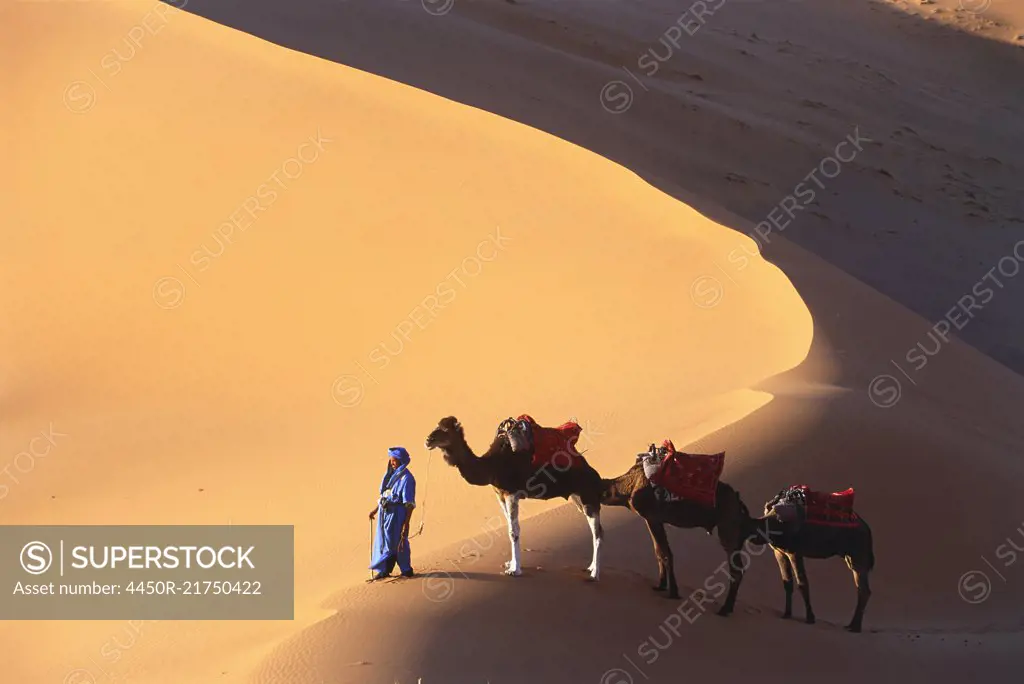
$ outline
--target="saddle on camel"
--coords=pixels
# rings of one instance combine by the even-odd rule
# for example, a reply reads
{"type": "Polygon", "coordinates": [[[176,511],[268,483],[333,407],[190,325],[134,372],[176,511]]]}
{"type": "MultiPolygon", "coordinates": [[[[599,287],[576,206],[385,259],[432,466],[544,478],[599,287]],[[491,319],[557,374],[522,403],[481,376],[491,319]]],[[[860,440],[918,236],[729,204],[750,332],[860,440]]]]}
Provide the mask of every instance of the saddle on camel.
{"type": "Polygon", "coordinates": [[[557,427],[540,426],[529,414],[524,414],[515,419],[507,419],[504,424],[511,446],[514,453],[532,453],[531,464],[533,468],[539,469],[549,465],[560,471],[578,468],[584,463],[583,457],[575,447],[582,430],[581,426],[574,421],[569,421],[557,427]]]}
{"type": "Polygon", "coordinates": [[[831,527],[857,527],[860,523],[859,517],[853,510],[854,496],[855,492],[853,488],[838,492],[830,493],[811,490],[808,485],[794,485],[781,490],[765,507],[765,515],[773,512],[784,523],[790,524],[797,528],[804,524],[831,527]]]}
{"type": "Polygon", "coordinates": [[[645,474],[651,483],[661,490],[668,500],[683,499],[711,508],[715,508],[718,483],[724,468],[724,452],[713,454],[690,454],[677,451],[670,440],[665,440],[660,448],[651,443],[648,453],[642,456],[645,474]]]}

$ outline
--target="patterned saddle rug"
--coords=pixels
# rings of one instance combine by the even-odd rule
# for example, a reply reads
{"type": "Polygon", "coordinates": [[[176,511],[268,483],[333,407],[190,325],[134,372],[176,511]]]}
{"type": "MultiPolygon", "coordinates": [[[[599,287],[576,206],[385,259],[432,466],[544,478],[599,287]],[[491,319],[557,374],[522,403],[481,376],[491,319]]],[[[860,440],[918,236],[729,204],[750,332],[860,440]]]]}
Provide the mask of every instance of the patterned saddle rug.
{"type": "Polygon", "coordinates": [[[531,465],[537,469],[550,465],[560,472],[583,465],[583,457],[575,447],[582,431],[581,426],[572,420],[557,427],[540,426],[529,414],[524,414],[515,419],[515,426],[508,431],[514,452],[526,451],[532,449],[531,465]]]}
{"type": "Polygon", "coordinates": [[[661,464],[650,478],[651,483],[663,488],[676,497],[694,502],[712,508],[716,505],[716,493],[719,480],[724,468],[724,452],[713,454],[689,454],[677,451],[670,440],[666,440],[657,452],[664,455],[661,464]]]}
{"type": "Polygon", "coordinates": [[[830,493],[811,490],[807,485],[795,485],[781,491],[772,502],[771,509],[778,505],[794,505],[802,508],[804,512],[803,523],[809,524],[838,527],[856,527],[859,523],[859,517],[853,509],[855,490],[852,488],[839,492],[830,493]]]}

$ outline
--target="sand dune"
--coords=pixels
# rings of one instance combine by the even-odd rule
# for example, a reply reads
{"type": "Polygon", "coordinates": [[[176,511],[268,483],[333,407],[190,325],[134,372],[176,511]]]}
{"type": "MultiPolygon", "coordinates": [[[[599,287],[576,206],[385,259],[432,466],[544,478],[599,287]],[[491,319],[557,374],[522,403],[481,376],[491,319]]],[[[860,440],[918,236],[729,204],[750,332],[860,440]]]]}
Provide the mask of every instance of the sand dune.
{"type": "MultiPolygon", "coordinates": [[[[1022,524],[1015,496],[1021,480],[1021,376],[954,338],[914,371],[907,352],[934,343],[933,323],[907,310],[949,309],[1007,249],[1004,228],[976,240],[983,268],[934,273],[913,288],[898,282],[899,261],[884,265],[886,297],[828,262],[836,252],[798,226],[758,249],[746,209],[790,191],[790,167],[802,168],[855,129],[849,120],[816,123],[812,143],[789,155],[795,123],[750,90],[749,101],[719,95],[749,85],[733,62],[708,47],[701,69],[721,69],[720,93],[685,122],[656,104],[679,96],[656,91],[635,103],[650,128],[622,122],[612,147],[638,143],[625,157],[558,130],[559,116],[535,122],[474,100],[530,87],[542,64],[559,64],[553,84],[578,69],[580,89],[546,91],[566,111],[609,117],[587,84],[607,81],[607,49],[635,56],[635,42],[607,34],[615,6],[586,14],[568,4],[552,29],[542,5],[471,2],[442,17],[407,3],[350,6],[356,58],[340,64],[283,48],[164,4],[113,3],[22,3],[2,8],[5,61],[19,64],[10,108],[13,216],[5,233],[0,360],[1,454],[17,454],[40,430],[57,434],[50,455],[9,465],[0,511],[6,524],[113,523],[295,524],[296,530],[296,620],[292,623],[2,623],[10,681],[281,682],[676,681],[684,675],[790,679],[830,675],[840,661],[850,682],[874,673],[1006,677],[1019,644],[1021,582],[1008,565],[999,579],[983,564],[1022,524]],[[589,542],[581,515],[557,502],[524,504],[527,576],[516,582],[497,574],[508,550],[490,491],[471,487],[419,445],[440,416],[459,415],[473,444],[484,444],[499,418],[527,411],[546,424],[578,417],[588,458],[605,476],[624,471],[636,450],[661,438],[727,452],[726,476],[753,509],[781,487],[802,480],[823,488],[858,487],[858,508],[874,527],[879,563],[866,634],[853,638],[835,629],[852,607],[852,587],[839,560],[810,567],[821,625],[776,622],[781,593],[771,558],[755,559],[733,619],[699,618],[636,672],[627,661],[676,607],[646,590],[655,567],[643,525],[625,512],[608,513],[608,568],[597,586],[579,582],[589,542]],[[409,445],[421,488],[424,535],[412,540],[421,580],[365,587],[366,522],[387,445],[409,445]],[[425,21],[466,43],[437,53],[462,59],[464,91],[437,96],[449,82],[441,65],[391,54],[368,67],[385,44],[433,45],[421,31],[425,21]],[[692,140],[692,159],[713,159],[710,143],[744,164],[698,178],[669,157],[686,157],[692,140]],[[976,569],[990,573],[991,596],[980,603],[958,582],[976,569]],[[471,55],[494,50],[486,88],[471,55]],[[602,38],[579,42],[562,24],[602,38]],[[368,29],[395,18],[390,36],[368,29]],[[672,195],[692,194],[701,213],[672,195]],[[630,163],[651,151],[649,167],[630,163]],[[460,560],[468,542],[480,553],[460,560]]],[[[331,43],[337,6],[195,3],[188,9],[276,27],[297,42],[331,43]]],[[[712,540],[690,530],[673,533],[683,585],[698,587],[723,559],[712,540]]],[[[847,173],[882,222],[889,192],[862,180],[881,164],[921,165],[935,150],[907,159],[887,148],[847,173]]],[[[1010,279],[967,332],[988,344],[1016,324],[1010,279]]],[[[1013,160],[974,182],[998,185],[992,207],[1013,218],[1013,160]]],[[[1020,143],[1019,122],[1000,112],[975,153],[1020,143]]],[[[832,230],[838,245],[861,244],[840,266],[883,260],[876,240],[832,230]]],[[[957,236],[936,247],[942,264],[965,240],[957,236]]],[[[932,125],[944,131],[967,116],[959,109],[932,125]]],[[[977,59],[994,65],[1001,54],[979,46],[977,59]]],[[[818,63],[822,82],[846,66],[818,63]]],[[[912,191],[941,203],[942,187],[912,191]]],[[[895,113],[873,113],[895,130],[895,113]]],[[[931,107],[908,95],[914,112],[931,107]]]]}

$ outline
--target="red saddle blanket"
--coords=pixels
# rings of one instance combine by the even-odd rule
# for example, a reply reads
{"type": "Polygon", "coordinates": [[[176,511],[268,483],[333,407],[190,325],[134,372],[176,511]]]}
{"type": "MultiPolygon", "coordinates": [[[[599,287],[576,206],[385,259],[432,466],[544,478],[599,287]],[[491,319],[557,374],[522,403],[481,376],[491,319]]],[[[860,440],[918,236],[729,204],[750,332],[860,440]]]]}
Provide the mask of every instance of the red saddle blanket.
{"type": "Polygon", "coordinates": [[[804,484],[798,487],[804,491],[806,517],[805,523],[830,526],[851,527],[855,526],[859,523],[859,519],[853,508],[855,490],[851,488],[844,491],[831,493],[814,491],[804,484]]]}
{"type": "Polygon", "coordinates": [[[531,462],[533,467],[540,468],[549,465],[561,471],[578,467],[583,463],[583,456],[577,450],[575,446],[583,429],[577,423],[570,421],[558,427],[548,427],[540,426],[530,415],[524,414],[516,419],[526,421],[530,424],[533,437],[534,451],[531,462]]]}
{"type": "Polygon", "coordinates": [[[653,483],[664,488],[676,496],[710,507],[715,507],[717,486],[724,467],[724,452],[713,454],[689,454],[676,451],[671,442],[667,440],[662,444],[668,453],[661,465],[651,478],[653,483]]]}

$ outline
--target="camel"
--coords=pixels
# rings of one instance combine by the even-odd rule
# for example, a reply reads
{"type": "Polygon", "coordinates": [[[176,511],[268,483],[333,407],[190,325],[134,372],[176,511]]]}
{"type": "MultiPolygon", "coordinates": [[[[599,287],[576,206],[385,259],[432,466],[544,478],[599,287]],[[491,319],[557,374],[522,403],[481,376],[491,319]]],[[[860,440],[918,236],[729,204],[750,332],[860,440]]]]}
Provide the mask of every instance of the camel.
{"type": "Polygon", "coordinates": [[[578,467],[564,468],[532,467],[530,453],[514,451],[508,433],[508,424],[516,421],[504,421],[499,428],[491,445],[484,455],[477,457],[466,442],[462,425],[455,417],[449,416],[442,419],[425,440],[426,449],[441,449],[446,464],[457,468],[461,476],[471,485],[493,487],[506,519],[511,547],[511,560],[504,564],[504,575],[517,576],[522,575],[520,543],[519,500],[524,499],[551,499],[556,497],[571,498],[587,518],[592,535],[593,547],[592,563],[586,569],[590,581],[598,581],[600,572],[601,546],[603,531],[600,521],[601,477],[584,459],[578,467]]]}
{"type": "Polygon", "coordinates": [[[736,597],[745,569],[735,558],[746,538],[747,528],[745,524],[750,518],[748,510],[735,489],[720,480],[717,485],[715,507],[711,508],[685,499],[667,500],[660,497],[643,472],[642,459],[648,454],[639,454],[635,465],[617,478],[603,481],[602,505],[628,507],[645,520],[652,539],[659,570],[659,582],[653,589],[658,592],[667,590],[667,598],[678,599],[679,595],[674,570],[674,559],[665,528],[666,524],[682,528],[703,528],[710,536],[717,526],[719,541],[726,552],[730,568],[730,584],[727,598],[716,614],[724,617],[733,612],[736,597]]]}
{"type": "Polygon", "coordinates": [[[857,593],[857,602],[854,614],[846,630],[856,633],[861,632],[864,612],[871,594],[869,576],[875,563],[871,530],[866,521],[858,515],[855,526],[839,527],[798,522],[784,522],[775,510],[766,506],[764,518],[751,518],[747,523],[747,538],[757,545],[769,543],[776,557],[785,590],[785,606],[782,618],[792,618],[792,601],[794,578],[800,590],[805,609],[805,619],[808,624],[814,624],[816,619],[811,605],[809,584],[804,565],[804,558],[824,559],[836,556],[842,556],[853,575],[857,593]]]}

